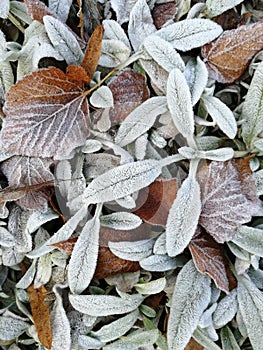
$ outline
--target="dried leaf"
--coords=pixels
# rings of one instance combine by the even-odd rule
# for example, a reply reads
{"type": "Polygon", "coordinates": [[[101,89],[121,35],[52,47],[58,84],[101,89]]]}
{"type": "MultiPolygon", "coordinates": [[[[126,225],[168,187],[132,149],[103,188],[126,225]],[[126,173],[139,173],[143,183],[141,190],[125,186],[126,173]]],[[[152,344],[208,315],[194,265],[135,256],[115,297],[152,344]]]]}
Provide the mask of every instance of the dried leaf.
{"type": "Polygon", "coordinates": [[[239,28],[227,31],[226,31],[217,39],[211,43],[203,46],[202,53],[208,69],[210,77],[222,83],[231,83],[241,77],[253,56],[263,49],[263,37],[262,33],[263,23],[259,22],[253,24],[240,26],[239,28]]]}
{"type": "Polygon", "coordinates": [[[34,321],[35,326],[38,334],[38,337],[43,346],[44,346],[48,349],[51,349],[52,339],[52,334],[50,320],[50,316],[47,305],[45,303],[45,299],[47,295],[47,292],[44,286],[42,286],[39,288],[35,289],[33,285],[32,285],[27,288],[27,290],[29,297],[31,310],[34,321]]]}
{"type": "MultiPolygon", "coordinates": [[[[85,70],[86,71],[89,78],[91,80],[94,74],[99,61],[102,46],[103,28],[102,24],[95,29],[90,38],[87,45],[83,59],[81,65],[85,70]]],[[[86,83],[89,84],[89,82],[86,83]]]]}
{"type": "Polygon", "coordinates": [[[198,343],[197,343],[192,337],[189,342],[185,348],[185,350],[204,350],[204,347],[202,346],[198,343]]]}
{"type": "Polygon", "coordinates": [[[230,269],[227,259],[224,254],[224,249],[222,245],[213,240],[213,238],[205,232],[202,228],[198,227],[196,233],[189,244],[189,248],[193,258],[193,260],[198,271],[206,274],[213,279],[217,287],[227,293],[236,286],[236,282],[234,277],[230,269]]]}
{"type": "Polygon", "coordinates": [[[257,200],[256,190],[254,180],[252,177],[248,159],[242,160],[232,160],[224,162],[220,162],[212,161],[209,166],[205,165],[198,170],[198,179],[201,188],[202,208],[199,223],[217,242],[222,243],[231,239],[235,234],[238,227],[242,224],[250,221],[256,206],[257,200]]]}
{"type": "Polygon", "coordinates": [[[214,21],[220,25],[223,29],[224,30],[229,30],[234,29],[241,25],[245,25],[248,21],[248,20],[251,16],[251,13],[247,12],[246,12],[241,15],[234,9],[232,8],[213,18],[214,21]]]}
{"type": "Polygon", "coordinates": [[[83,80],[87,79],[84,69],[76,66],[72,66],[67,68],[67,74],[64,74],[60,69],[56,68],[43,69],[27,76],[10,89],[4,108],[6,116],[3,122],[1,137],[1,141],[4,148],[15,154],[31,156],[53,157],[57,158],[66,156],[75,148],[84,144],[89,133],[89,113],[85,94],[82,93],[83,80]]]}
{"type": "Polygon", "coordinates": [[[153,22],[157,29],[159,29],[167,22],[174,19],[177,12],[177,4],[173,1],[169,2],[156,4],[155,5],[152,11],[153,22]]]}
{"type": "Polygon", "coordinates": [[[27,8],[28,15],[34,20],[36,20],[43,24],[43,17],[47,15],[54,15],[44,3],[38,0],[24,0],[24,2],[27,8]]]}
{"type": "Polygon", "coordinates": [[[165,226],[167,219],[169,211],[175,198],[177,193],[178,187],[177,179],[168,179],[158,178],[146,188],[141,190],[136,201],[136,207],[134,213],[144,220],[144,221],[153,225],[158,225],[165,226]]]}

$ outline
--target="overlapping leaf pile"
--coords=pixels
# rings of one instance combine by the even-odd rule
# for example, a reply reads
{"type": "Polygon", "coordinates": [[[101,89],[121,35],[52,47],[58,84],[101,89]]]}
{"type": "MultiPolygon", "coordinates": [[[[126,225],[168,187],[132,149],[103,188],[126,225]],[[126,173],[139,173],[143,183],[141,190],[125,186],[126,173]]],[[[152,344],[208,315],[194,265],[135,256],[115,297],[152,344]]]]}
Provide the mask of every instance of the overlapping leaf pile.
{"type": "Polygon", "coordinates": [[[262,55],[263,43],[262,6],[244,1],[160,1],[132,0],[103,2],[95,1],[50,0],[46,2],[37,0],[14,1],[4,0],[0,12],[0,98],[3,118],[0,136],[2,179],[9,183],[0,193],[1,214],[0,245],[0,347],[6,350],[19,350],[41,348],[56,350],[101,349],[158,350],[208,349],[263,350],[263,271],[262,171],[263,71],[262,55]]]}

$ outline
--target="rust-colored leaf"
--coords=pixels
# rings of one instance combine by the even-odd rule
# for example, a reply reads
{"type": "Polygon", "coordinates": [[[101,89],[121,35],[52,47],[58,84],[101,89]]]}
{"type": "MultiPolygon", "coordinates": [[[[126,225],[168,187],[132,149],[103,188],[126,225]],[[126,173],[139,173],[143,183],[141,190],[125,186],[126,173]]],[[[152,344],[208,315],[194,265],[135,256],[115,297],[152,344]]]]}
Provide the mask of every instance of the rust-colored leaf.
{"type": "Polygon", "coordinates": [[[189,248],[193,258],[196,267],[199,272],[204,273],[210,276],[214,281],[217,287],[223,291],[228,292],[232,289],[236,287],[236,281],[231,271],[227,260],[224,254],[224,246],[218,243],[208,234],[199,226],[196,233],[189,244],[189,248]]]}
{"type": "Polygon", "coordinates": [[[65,241],[61,241],[53,244],[51,245],[57,247],[58,249],[67,254],[71,255],[74,248],[74,246],[77,240],[77,237],[76,237],[69,239],[65,241]]]}
{"type": "Polygon", "coordinates": [[[100,279],[112,276],[113,275],[121,273],[132,272],[139,271],[140,267],[138,262],[130,261],[120,258],[116,256],[111,252],[109,248],[105,247],[100,247],[99,250],[97,265],[93,279],[100,279]]]}
{"type": "Polygon", "coordinates": [[[185,348],[185,350],[204,350],[204,347],[202,346],[198,343],[197,343],[192,337],[189,342],[185,348]]]}
{"type": "Polygon", "coordinates": [[[178,188],[178,183],[176,179],[166,180],[160,178],[156,180],[146,188],[142,189],[139,193],[138,198],[136,202],[136,208],[134,212],[137,215],[146,222],[150,224],[155,225],[165,226],[167,221],[168,214],[176,196],[178,188]]]}
{"type": "Polygon", "coordinates": [[[217,242],[222,243],[231,240],[235,234],[238,227],[242,224],[249,222],[256,208],[257,200],[255,182],[252,176],[249,166],[249,159],[233,160],[223,162],[212,161],[209,165],[205,163],[199,170],[197,176],[201,188],[202,206],[202,211],[200,216],[199,223],[217,242]]]}
{"type": "Polygon", "coordinates": [[[232,8],[217,16],[213,18],[214,21],[220,25],[225,30],[229,30],[234,29],[241,25],[245,25],[251,15],[249,12],[247,12],[241,15],[239,15],[237,11],[232,8]]]}
{"type": "Polygon", "coordinates": [[[231,83],[238,79],[245,71],[250,61],[254,55],[263,49],[263,21],[248,25],[244,25],[232,30],[226,31],[218,38],[202,48],[202,53],[208,69],[210,77],[222,83],[231,83]]]}
{"type": "Polygon", "coordinates": [[[49,188],[54,185],[54,177],[49,168],[52,162],[52,160],[48,158],[44,159],[45,158],[19,156],[15,156],[5,161],[1,165],[1,170],[7,178],[10,187],[0,192],[0,202],[15,201],[22,207],[26,209],[33,209],[41,211],[47,211],[47,200],[50,194],[49,188]]]}
{"type": "Polygon", "coordinates": [[[56,17],[53,12],[51,12],[47,6],[42,2],[38,0],[24,0],[24,2],[26,6],[28,14],[33,20],[36,20],[43,24],[43,18],[44,16],[49,15],[55,17],[56,17]]]}
{"type": "MultiPolygon", "coordinates": [[[[111,90],[113,95],[114,101],[114,107],[110,108],[109,114],[112,125],[120,124],[133,110],[143,102],[149,98],[150,94],[147,84],[145,76],[132,70],[128,68],[112,79],[108,86],[111,90]]],[[[101,113],[100,111],[96,117],[100,117],[101,113]]]]}
{"type": "Polygon", "coordinates": [[[89,78],[89,80],[88,85],[94,74],[99,61],[102,45],[103,32],[104,30],[102,25],[98,25],[100,26],[96,27],[88,42],[87,46],[81,66],[84,68],[89,78]]]}
{"type": "Polygon", "coordinates": [[[44,286],[42,286],[39,288],[35,289],[33,284],[27,288],[27,292],[29,297],[32,314],[34,322],[38,335],[38,337],[43,346],[48,349],[51,349],[52,341],[52,336],[50,320],[50,316],[47,305],[45,303],[45,299],[47,295],[47,292],[44,286]]]}
{"type": "Polygon", "coordinates": [[[176,2],[172,1],[170,2],[168,2],[155,5],[152,11],[153,22],[157,29],[160,29],[168,20],[172,20],[174,19],[177,12],[177,7],[176,2]]]}
{"type": "Polygon", "coordinates": [[[27,76],[11,88],[8,94],[4,109],[6,116],[3,122],[1,137],[1,144],[4,150],[11,153],[33,157],[41,157],[45,158],[52,157],[59,159],[69,154],[73,149],[84,144],[89,134],[89,112],[85,94],[83,90],[83,82],[86,78],[85,70],[81,67],[69,66],[66,74],[57,68],[42,69],[27,76]]]}

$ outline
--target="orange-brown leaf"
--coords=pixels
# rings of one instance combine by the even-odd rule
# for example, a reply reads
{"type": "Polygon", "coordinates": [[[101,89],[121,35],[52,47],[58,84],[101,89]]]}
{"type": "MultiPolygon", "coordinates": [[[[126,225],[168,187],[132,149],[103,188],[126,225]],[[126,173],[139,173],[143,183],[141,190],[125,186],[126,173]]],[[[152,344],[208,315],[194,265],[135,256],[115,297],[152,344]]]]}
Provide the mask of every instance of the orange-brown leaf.
{"type": "Polygon", "coordinates": [[[189,244],[189,248],[193,258],[196,267],[199,272],[204,273],[210,276],[214,281],[218,288],[226,292],[228,292],[232,289],[236,287],[236,281],[231,271],[227,260],[224,254],[224,246],[218,243],[199,226],[196,233],[189,244]]]}
{"type": "Polygon", "coordinates": [[[263,49],[263,22],[258,22],[253,24],[241,26],[236,29],[225,31],[219,38],[202,47],[202,53],[208,69],[210,77],[222,83],[231,83],[241,77],[254,55],[263,49]]]}
{"type": "Polygon", "coordinates": [[[185,350],[204,350],[204,347],[202,346],[198,343],[197,343],[192,337],[189,342],[185,348],[185,350]]]}
{"type": "Polygon", "coordinates": [[[63,241],[61,241],[53,244],[51,245],[56,247],[63,252],[67,254],[71,255],[74,248],[74,246],[77,240],[77,237],[76,237],[63,241]]]}
{"type": "Polygon", "coordinates": [[[146,222],[150,224],[155,225],[165,226],[167,221],[168,214],[171,207],[177,194],[178,187],[178,183],[176,179],[172,179],[166,180],[160,178],[156,180],[146,188],[142,189],[139,193],[138,198],[136,202],[136,208],[134,212],[137,215],[146,222]]]}
{"type": "Polygon", "coordinates": [[[50,316],[47,305],[45,303],[45,299],[47,295],[47,292],[44,286],[42,286],[39,288],[35,289],[33,285],[31,285],[27,288],[28,296],[29,294],[30,305],[34,322],[38,335],[38,337],[43,346],[50,350],[52,343],[52,336],[50,320],[50,316]]]}
{"type": "Polygon", "coordinates": [[[96,27],[89,40],[87,46],[81,66],[85,69],[89,78],[89,80],[88,85],[94,74],[99,61],[102,45],[103,32],[104,30],[102,25],[98,25],[100,26],[96,27]]]}
{"type": "Polygon", "coordinates": [[[25,77],[10,89],[7,98],[4,108],[6,116],[3,122],[1,137],[1,143],[4,150],[19,155],[24,155],[32,157],[41,157],[45,158],[52,157],[56,159],[63,157],[70,153],[75,148],[84,144],[89,134],[89,113],[88,106],[85,94],[82,89],[85,78],[83,67],[69,67],[66,74],[58,68],[53,68],[42,69],[25,77]]]}

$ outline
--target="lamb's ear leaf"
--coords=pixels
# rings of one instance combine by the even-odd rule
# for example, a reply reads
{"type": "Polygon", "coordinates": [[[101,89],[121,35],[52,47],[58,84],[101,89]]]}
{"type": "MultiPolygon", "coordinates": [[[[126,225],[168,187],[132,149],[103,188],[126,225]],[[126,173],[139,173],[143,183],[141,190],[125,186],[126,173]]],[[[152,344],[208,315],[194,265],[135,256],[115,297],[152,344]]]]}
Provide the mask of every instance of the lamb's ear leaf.
{"type": "Polygon", "coordinates": [[[212,0],[208,0],[206,1],[207,13],[210,18],[215,17],[230,9],[239,4],[243,1],[241,0],[233,0],[229,1],[225,0],[216,0],[218,1],[212,0]]]}

